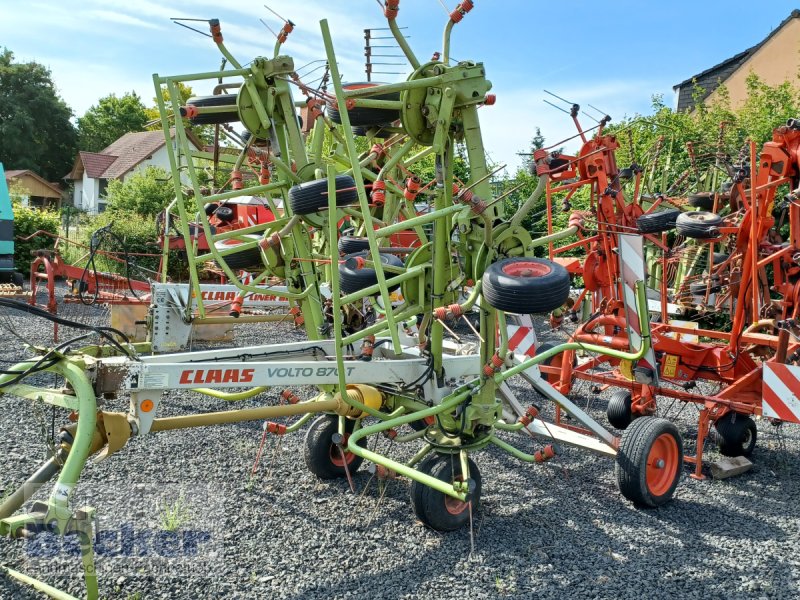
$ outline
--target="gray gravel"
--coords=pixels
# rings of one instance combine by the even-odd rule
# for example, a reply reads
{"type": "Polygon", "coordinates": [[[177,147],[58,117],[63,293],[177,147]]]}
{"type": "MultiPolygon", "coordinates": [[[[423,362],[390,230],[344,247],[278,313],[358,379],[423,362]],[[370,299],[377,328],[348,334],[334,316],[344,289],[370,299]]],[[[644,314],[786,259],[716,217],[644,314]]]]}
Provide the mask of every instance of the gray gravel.
{"type": "MultiPolygon", "coordinates": [[[[727,481],[696,481],[685,475],[671,504],[655,511],[635,510],[617,491],[612,460],[571,449],[548,464],[531,466],[491,449],[474,456],[483,476],[483,510],[475,516],[472,540],[469,530],[448,534],[432,532],[416,522],[408,501],[408,481],[391,481],[382,491],[363,466],[354,478],[357,494],[351,493],[346,481],[320,482],[307,472],[302,457],[304,432],[269,440],[255,479],[249,476],[262,434],[258,423],[161,433],[134,440],[107,462],[87,466],[76,494],[76,504],[96,506],[101,530],[112,536],[131,530],[151,538],[144,557],[114,557],[111,550],[98,559],[102,597],[111,598],[469,598],[524,597],[637,598],[649,597],[703,598],[798,597],[800,570],[800,440],[796,427],[780,434],[761,421],[753,471],[727,481]],[[154,541],[170,524],[177,527],[176,537],[191,531],[201,536],[195,557],[188,551],[173,559],[158,559],[154,541]]],[[[22,481],[44,456],[41,426],[51,426],[49,411],[36,415],[28,402],[0,396],[0,494],[22,481]]],[[[78,559],[64,556],[40,559],[19,541],[0,540],[0,562],[43,576],[50,583],[79,596],[83,590],[78,559]]],[[[269,324],[237,330],[237,344],[282,342],[299,336],[288,324],[269,324]]],[[[169,393],[161,414],[224,408],[224,402],[169,393]]],[[[4,319],[18,334],[47,344],[50,325],[24,315],[4,319]]],[[[604,423],[605,399],[582,386],[573,397],[604,423]]],[[[35,598],[40,596],[0,574],[0,598],[35,598]]],[[[0,360],[19,358],[20,346],[2,331],[0,360]]],[[[696,429],[695,409],[689,405],[675,419],[683,433],[696,429]]],[[[71,314],[102,322],[103,310],[74,308],[71,314]]],[[[512,386],[523,402],[537,399],[526,385],[517,380],[512,386]]],[[[243,404],[248,406],[277,401],[277,391],[243,404]]],[[[539,446],[519,435],[514,443],[529,451],[539,446]]],[[[126,410],[127,398],[111,401],[110,410],[126,410]]],[[[406,457],[414,448],[392,449],[406,457]]],[[[709,459],[719,457],[709,444],[709,459]]]]}

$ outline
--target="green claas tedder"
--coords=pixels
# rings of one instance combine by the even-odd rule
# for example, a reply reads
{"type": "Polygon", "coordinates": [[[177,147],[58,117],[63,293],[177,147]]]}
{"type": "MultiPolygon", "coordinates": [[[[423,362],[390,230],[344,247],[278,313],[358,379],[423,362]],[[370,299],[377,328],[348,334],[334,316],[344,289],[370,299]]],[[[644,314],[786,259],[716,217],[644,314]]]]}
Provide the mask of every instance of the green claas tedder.
{"type": "MultiPolygon", "coordinates": [[[[525,462],[540,462],[554,455],[554,445],[529,454],[506,441],[517,431],[615,457],[622,494],[641,506],[656,506],[670,500],[681,473],[658,455],[682,444],[667,422],[650,416],[652,427],[636,429],[648,436],[615,437],[540,377],[537,364],[568,349],[582,349],[636,362],[650,344],[643,281],[623,282],[634,290],[642,344],[626,353],[588,344],[564,344],[534,355],[535,338],[528,313],[555,310],[567,301],[571,282],[562,266],[533,256],[533,249],[561,235],[533,239],[520,223],[544,189],[542,184],[514,215],[502,215],[502,203],[492,195],[477,108],[494,102],[482,63],[449,60],[450,29],[473,8],[470,0],[461,1],[447,22],[440,58],[420,64],[395,24],[399,0],[387,0],[384,14],[413,71],[405,82],[385,85],[341,83],[327,20],[320,22],[333,93],[305,85],[297,78],[292,58],[279,53],[293,24],[285,24],[272,57],[259,57],[243,66],[225,48],[218,20],[209,21],[211,33],[230,69],[154,79],[159,98],[165,88],[172,102],[159,105],[166,136],[174,126],[177,141],[170,156],[181,229],[185,239],[193,289],[199,298],[198,264],[213,258],[237,286],[243,299],[272,277],[285,281],[279,293],[303,314],[307,342],[153,355],[150,344],[133,345],[106,327],[102,345],[67,351],[68,342],[17,365],[0,377],[0,392],[75,412],[77,419],[62,429],[58,452],[0,505],[0,532],[12,538],[43,530],[80,536],[89,597],[98,597],[92,550],[92,509],[73,510],[69,502],[88,457],[98,452],[103,459],[121,450],[132,436],[207,425],[298,416],[292,423],[268,423],[269,432],[287,434],[307,425],[306,464],[319,478],[348,477],[366,459],[380,472],[409,479],[413,512],[429,527],[447,532],[464,526],[480,506],[481,476],[469,455],[493,444],[525,462]],[[305,402],[286,392],[288,404],[159,418],[159,406],[170,402],[168,391],[179,389],[233,401],[299,385],[316,385],[319,394],[305,402]],[[209,215],[244,194],[262,197],[277,219],[219,234],[209,225],[209,215]],[[583,434],[541,420],[536,407],[522,407],[504,382],[518,374],[594,435],[583,434]],[[238,151],[205,153],[190,146],[181,117],[230,130],[228,123],[240,122],[246,130],[238,151]],[[447,320],[478,312],[477,345],[461,345],[445,339],[447,320]],[[379,435],[420,447],[407,463],[367,449],[366,439],[379,435]],[[229,190],[209,189],[204,175],[215,160],[230,168],[229,190]],[[179,83],[216,84],[216,94],[180,104],[179,83]],[[128,412],[110,412],[98,407],[98,398],[115,394],[130,395],[128,412]],[[45,389],[23,381],[43,370],[62,376],[64,383],[45,389]],[[454,174],[456,144],[464,145],[470,176],[459,182],[454,174]],[[436,174],[430,181],[419,181],[413,166],[433,154],[436,174]],[[19,512],[34,491],[56,477],[48,499],[19,512]],[[194,245],[201,229],[210,249],[201,254],[194,245]],[[259,178],[259,185],[243,188],[243,171],[259,178]],[[343,219],[357,236],[340,235],[343,219]],[[372,315],[359,321],[349,315],[372,315]]],[[[204,317],[203,309],[153,286],[152,332],[168,345],[164,324],[204,317]]],[[[61,592],[8,568],[7,572],[52,594],[61,592]]]]}

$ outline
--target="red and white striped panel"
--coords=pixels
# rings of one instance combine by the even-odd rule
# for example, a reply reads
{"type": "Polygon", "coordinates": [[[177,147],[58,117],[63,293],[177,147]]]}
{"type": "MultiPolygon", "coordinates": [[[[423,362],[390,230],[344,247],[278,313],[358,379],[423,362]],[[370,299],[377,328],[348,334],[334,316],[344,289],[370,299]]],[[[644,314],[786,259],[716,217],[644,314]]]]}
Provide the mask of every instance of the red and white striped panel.
{"type": "MultiPolygon", "coordinates": [[[[645,266],[642,236],[619,234],[620,268],[623,284],[623,298],[626,309],[626,318],[629,338],[632,350],[637,350],[640,346],[642,338],[639,323],[639,316],[637,311],[636,292],[636,285],[638,281],[645,281],[645,266]]],[[[658,369],[654,351],[651,347],[639,362],[643,366],[652,370],[654,377],[654,383],[658,386],[658,369]]],[[[646,321],[649,329],[649,317],[646,321]]]]}
{"type": "Polygon", "coordinates": [[[766,363],[763,368],[762,401],[763,416],[779,419],[787,422],[800,423],[800,367],[781,364],[766,363]]]}
{"type": "Polygon", "coordinates": [[[254,226],[258,224],[256,216],[253,214],[248,214],[247,219],[248,225],[250,226],[254,226]]]}
{"type": "Polygon", "coordinates": [[[522,354],[528,357],[533,357],[536,352],[536,339],[533,327],[511,325],[507,325],[507,329],[509,337],[509,350],[516,352],[514,353],[522,354]]]}

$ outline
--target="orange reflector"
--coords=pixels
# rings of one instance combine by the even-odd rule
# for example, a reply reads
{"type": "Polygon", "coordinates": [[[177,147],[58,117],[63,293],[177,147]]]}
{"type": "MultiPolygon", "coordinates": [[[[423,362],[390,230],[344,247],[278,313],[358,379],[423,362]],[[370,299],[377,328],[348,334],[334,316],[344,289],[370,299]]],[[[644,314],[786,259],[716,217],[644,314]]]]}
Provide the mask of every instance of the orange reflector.
{"type": "Polygon", "coordinates": [[[148,412],[152,411],[154,407],[154,403],[151,399],[146,399],[142,401],[140,405],[140,409],[144,412],[148,412]]]}

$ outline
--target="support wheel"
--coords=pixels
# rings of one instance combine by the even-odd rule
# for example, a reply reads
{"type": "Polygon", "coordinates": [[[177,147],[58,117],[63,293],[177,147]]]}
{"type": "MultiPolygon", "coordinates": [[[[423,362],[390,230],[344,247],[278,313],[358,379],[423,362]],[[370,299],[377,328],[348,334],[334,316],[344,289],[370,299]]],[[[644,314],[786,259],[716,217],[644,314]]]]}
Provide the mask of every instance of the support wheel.
{"type": "MultiPolygon", "coordinates": [[[[328,179],[318,179],[292,186],[289,190],[289,201],[292,211],[299,216],[313,213],[328,207],[328,179]]],[[[352,204],[358,201],[354,178],[348,175],[337,175],[335,179],[336,199],[336,206],[342,206],[352,204]]]]}
{"type": "Polygon", "coordinates": [[[495,309],[518,314],[546,313],[562,306],[569,299],[570,283],[569,273],[563,266],[545,259],[537,258],[520,257],[500,260],[490,265],[483,274],[483,294],[486,301],[495,309]]]}
{"type": "Polygon", "coordinates": [[[694,239],[710,239],[719,237],[720,234],[719,229],[723,222],[722,218],[717,214],[705,211],[693,211],[681,213],[676,220],[676,227],[678,234],[694,239]]]}
{"type": "MultiPolygon", "coordinates": [[[[309,428],[305,440],[305,451],[304,456],[306,464],[311,473],[322,479],[333,479],[346,477],[345,462],[350,473],[353,474],[363,462],[363,458],[346,450],[349,434],[353,431],[354,421],[346,420],[346,432],[343,437],[342,444],[344,451],[344,458],[339,447],[334,442],[334,435],[338,433],[338,416],[332,415],[322,415],[313,422],[309,428]]],[[[358,445],[365,446],[367,440],[361,439],[358,445]]]]}
{"type": "Polygon", "coordinates": [[[611,395],[607,407],[607,417],[610,424],[617,429],[624,430],[630,425],[634,418],[632,411],[632,396],[629,390],[618,390],[611,395]]]}
{"type": "MultiPolygon", "coordinates": [[[[560,353],[541,362],[540,365],[549,366],[556,368],[561,368],[564,358],[564,353],[560,353]]],[[[541,377],[551,385],[559,382],[559,374],[542,373],[541,377]]],[[[549,342],[545,342],[538,346],[536,350],[536,354],[541,354],[555,347],[555,344],[549,342]]],[[[577,364],[577,356],[573,355],[573,369],[577,364]]]]}
{"type": "MultiPolygon", "coordinates": [[[[477,513],[480,507],[481,483],[480,473],[474,462],[468,458],[468,462],[471,491],[468,495],[466,501],[461,501],[418,482],[412,480],[410,488],[411,501],[415,514],[426,526],[438,531],[454,531],[470,524],[470,510],[473,516],[477,513]]],[[[456,481],[463,481],[463,476],[458,455],[434,455],[428,457],[419,464],[417,470],[449,483],[456,481]]]]}
{"type": "Polygon", "coordinates": [[[341,255],[346,255],[369,250],[369,241],[367,237],[347,236],[341,236],[338,242],[338,248],[341,255]]]}
{"type": "Polygon", "coordinates": [[[643,234],[648,233],[658,233],[670,230],[675,228],[677,218],[681,211],[677,210],[666,210],[642,215],[636,221],[638,231],[643,234]]]}
{"type": "Polygon", "coordinates": [[[750,416],[733,412],[729,412],[714,422],[719,438],[720,453],[728,457],[741,456],[750,456],[755,449],[757,438],[757,431],[756,424],[750,416]]]}
{"type": "MultiPolygon", "coordinates": [[[[375,269],[366,267],[357,268],[356,259],[363,259],[372,260],[369,250],[346,255],[339,265],[340,289],[342,293],[348,294],[357,292],[378,283],[378,278],[375,269]]],[[[380,252],[381,264],[385,266],[403,267],[403,260],[395,254],[380,252]]],[[[389,279],[397,275],[395,273],[384,270],[384,279],[389,279]]],[[[388,287],[388,291],[391,292],[399,288],[401,284],[396,284],[388,287]]]]}
{"type": "Polygon", "coordinates": [[[621,493],[638,507],[651,508],[660,506],[670,501],[679,482],[683,460],[683,446],[681,437],[675,425],[666,419],[648,416],[639,418],[632,422],[622,435],[615,468],[619,488],[621,493]]]}
{"type": "Polygon", "coordinates": [[[237,94],[220,94],[220,95],[200,97],[192,97],[187,100],[186,104],[198,107],[216,107],[223,106],[230,107],[231,110],[223,112],[203,114],[198,115],[189,119],[190,124],[194,126],[199,125],[231,123],[232,122],[238,122],[240,118],[237,106],[237,94]]]}

